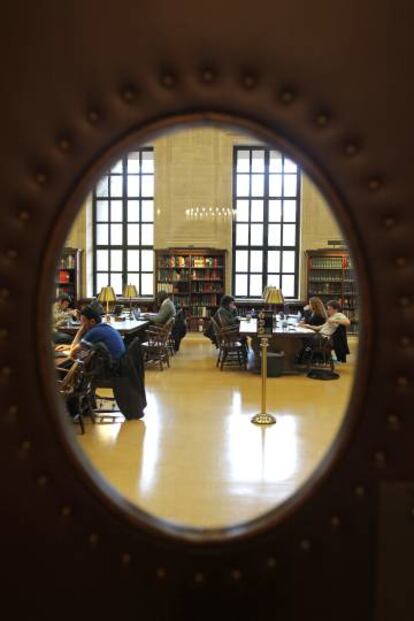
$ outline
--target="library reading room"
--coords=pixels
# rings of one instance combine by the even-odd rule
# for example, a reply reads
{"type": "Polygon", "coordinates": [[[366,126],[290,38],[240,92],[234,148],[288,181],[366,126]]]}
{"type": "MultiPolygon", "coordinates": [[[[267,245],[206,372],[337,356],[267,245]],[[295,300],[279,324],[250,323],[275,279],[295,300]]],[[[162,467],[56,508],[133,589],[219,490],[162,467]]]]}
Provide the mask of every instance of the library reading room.
{"type": "Polygon", "coordinates": [[[218,529],[245,524],[282,506],[309,480],[328,455],[343,422],[354,381],[359,333],[359,302],[352,255],[326,198],[292,155],[237,128],[209,124],[164,131],[146,143],[136,145],[112,159],[96,178],[80,208],[74,205],[74,219],[56,266],[51,315],[51,334],[57,390],[65,408],[67,431],[74,439],[88,466],[117,495],[165,523],[193,529],[218,529]]]}

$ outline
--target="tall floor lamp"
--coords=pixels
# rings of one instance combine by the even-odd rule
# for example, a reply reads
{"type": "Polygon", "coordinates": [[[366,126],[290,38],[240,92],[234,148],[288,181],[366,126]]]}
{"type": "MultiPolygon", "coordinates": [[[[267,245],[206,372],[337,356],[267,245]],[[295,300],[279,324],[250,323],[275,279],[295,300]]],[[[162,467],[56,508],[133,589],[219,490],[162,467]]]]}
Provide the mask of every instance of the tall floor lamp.
{"type": "Polygon", "coordinates": [[[106,302],[106,321],[110,323],[109,310],[109,302],[115,302],[116,300],[116,296],[114,291],[112,287],[110,286],[105,286],[107,287],[102,287],[98,297],[98,301],[102,303],[102,302],[106,302]]]}
{"type": "MultiPolygon", "coordinates": [[[[269,337],[272,333],[273,317],[270,325],[266,326],[265,316],[265,312],[261,311],[259,314],[257,334],[260,339],[261,347],[261,411],[251,418],[251,422],[260,425],[268,425],[276,423],[276,419],[273,415],[266,411],[267,407],[266,401],[267,395],[267,352],[269,341],[269,337]]],[[[263,294],[265,304],[274,305],[284,303],[282,291],[275,287],[266,287],[263,294]]]]}
{"type": "Polygon", "coordinates": [[[129,298],[130,305],[130,309],[129,318],[131,319],[133,318],[132,309],[132,298],[136,298],[138,297],[138,293],[135,285],[131,284],[129,284],[124,286],[123,295],[125,298],[129,298]]]}

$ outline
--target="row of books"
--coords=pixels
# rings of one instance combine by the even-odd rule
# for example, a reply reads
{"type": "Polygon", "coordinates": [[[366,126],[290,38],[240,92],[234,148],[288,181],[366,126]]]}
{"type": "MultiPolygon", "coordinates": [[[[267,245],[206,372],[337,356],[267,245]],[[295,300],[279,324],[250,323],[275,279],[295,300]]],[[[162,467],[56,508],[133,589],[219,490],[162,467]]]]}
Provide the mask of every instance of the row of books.
{"type": "Polygon", "coordinates": [[[312,257],[310,260],[310,265],[311,269],[342,269],[347,266],[343,266],[343,259],[346,259],[346,257],[312,257]]]}
{"type": "Polygon", "coordinates": [[[201,281],[199,282],[192,282],[192,292],[197,293],[202,292],[207,293],[212,292],[210,293],[218,292],[216,293],[222,292],[222,282],[215,282],[201,281]]]}
{"type": "Polygon", "coordinates": [[[188,269],[184,269],[181,271],[174,271],[162,269],[158,269],[157,275],[158,280],[167,281],[171,281],[175,282],[179,281],[184,280],[184,281],[189,279],[190,273],[188,269]]]}
{"type": "Polygon", "coordinates": [[[201,268],[223,268],[220,257],[191,256],[173,255],[162,255],[158,257],[158,267],[163,268],[188,268],[192,267],[201,268]]]}
{"type": "Polygon", "coordinates": [[[73,255],[69,254],[61,257],[58,266],[61,269],[73,269],[76,267],[76,263],[75,258],[73,255]]]}
{"type": "Polygon", "coordinates": [[[341,282],[342,280],[342,274],[336,270],[312,270],[309,276],[309,281],[320,282],[330,281],[341,282]]]}

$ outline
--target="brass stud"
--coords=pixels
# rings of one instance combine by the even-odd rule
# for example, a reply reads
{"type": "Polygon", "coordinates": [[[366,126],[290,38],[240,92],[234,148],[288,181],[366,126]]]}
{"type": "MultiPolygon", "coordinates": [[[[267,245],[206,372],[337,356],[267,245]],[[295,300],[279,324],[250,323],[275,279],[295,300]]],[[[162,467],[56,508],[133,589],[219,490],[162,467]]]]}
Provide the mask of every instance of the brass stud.
{"type": "Polygon", "coordinates": [[[310,550],[311,546],[311,544],[309,540],[307,539],[303,539],[302,541],[301,539],[300,546],[301,550],[306,552],[310,550]]]}
{"type": "Polygon", "coordinates": [[[402,308],[407,308],[411,303],[410,298],[406,296],[402,296],[399,300],[399,303],[402,308]]]}
{"type": "Polygon", "coordinates": [[[176,80],[174,75],[170,73],[166,73],[161,76],[161,84],[166,88],[172,88],[175,86],[176,80]]]}
{"type": "Polygon", "coordinates": [[[38,185],[43,186],[46,184],[47,180],[47,176],[45,172],[39,171],[35,174],[35,179],[38,184],[38,185]]]}
{"type": "Polygon", "coordinates": [[[326,127],[329,122],[329,116],[326,112],[321,112],[317,114],[315,118],[315,122],[318,127],[326,127]]]}
{"type": "Polygon", "coordinates": [[[164,579],[166,577],[167,573],[165,568],[161,567],[158,567],[156,571],[156,577],[160,580],[164,579]]]}
{"type": "Polygon", "coordinates": [[[379,190],[382,185],[382,180],[378,178],[372,178],[368,180],[367,186],[370,191],[375,191],[379,190]]]}
{"type": "Polygon", "coordinates": [[[136,97],[136,93],[135,89],[131,86],[127,86],[122,90],[121,95],[123,100],[128,103],[132,102],[135,98],[136,97]]]}
{"type": "Polygon", "coordinates": [[[1,375],[3,379],[7,379],[10,377],[11,373],[11,368],[7,366],[6,366],[1,369],[1,375]]]}
{"type": "Polygon", "coordinates": [[[277,562],[275,558],[273,557],[269,557],[267,560],[266,564],[269,569],[275,569],[277,566],[277,562]]]}
{"type": "Polygon", "coordinates": [[[24,209],[18,212],[18,218],[22,221],[27,221],[30,217],[30,212],[24,209]]]}
{"type": "Polygon", "coordinates": [[[358,152],[358,147],[355,143],[349,142],[350,143],[346,143],[344,147],[344,152],[346,156],[351,157],[355,156],[358,152]]]}
{"type": "Polygon", "coordinates": [[[32,442],[28,439],[27,439],[22,442],[21,447],[24,451],[28,451],[30,450],[32,446],[32,442]]]}
{"type": "Polygon", "coordinates": [[[99,118],[99,113],[95,110],[89,110],[87,114],[87,116],[88,120],[92,123],[94,123],[98,122],[99,118]]]}
{"type": "Polygon", "coordinates": [[[405,376],[399,376],[397,379],[397,385],[401,388],[406,388],[408,385],[408,378],[405,376]]]}
{"type": "Polygon", "coordinates": [[[335,529],[339,528],[341,521],[340,523],[340,518],[336,515],[335,515],[331,517],[329,522],[332,528],[335,529]]]}
{"type": "Polygon", "coordinates": [[[13,417],[17,415],[18,409],[19,408],[15,405],[11,405],[8,410],[8,414],[13,417]]]}
{"type": "Polygon", "coordinates": [[[39,487],[43,487],[47,484],[49,480],[47,476],[48,475],[40,475],[37,479],[37,484],[39,487]]]}
{"type": "Polygon", "coordinates": [[[8,258],[11,260],[13,260],[17,258],[17,251],[13,249],[8,249],[6,253],[7,258],[8,258]]]}
{"type": "Polygon", "coordinates": [[[213,82],[215,78],[215,75],[212,69],[208,69],[208,68],[202,71],[201,77],[203,82],[207,84],[209,84],[213,82]]]}
{"type": "Polygon", "coordinates": [[[394,217],[392,216],[385,216],[383,219],[383,223],[385,227],[385,228],[390,229],[394,227],[396,223],[396,221],[394,217]]]}
{"type": "Polygon", "coordinates": [[[295,96],[291,89],[285,89],[280,92],[280,93],[279,97],[282,103],[286,105],[291,104],[294,100],[295,96]]]}
{"type": "Polygon", "coordinates": [[[68,138],[62,137],[58,140],[58,146],[60,150],[66,152],[70,150],[71,144],[68,138]]]}
{"type": "Polygon", "coordinates": [[[355,495],[361,498],[364,497],[365,493],[365,488],[361,485],[359,485],[355,487],[354,491],[355,495]]]}
{"type": "Polygon", "coordinates": [[[0,298],[4,300],[10,297],[10,290],[6,288],[2,288],[0,291],[0,298]]]}
{"type": "Polygon", "coordinates": [[[412,507],[410,513],[411,517],[414,518],[414,507],[412,507]]]}
{"type": "Polygon", "coordinates": [[[240,580],[242,576],[242,572],[238,569],[233,569],[231,573],[231,576],[234,581],[238,581],[240,580]]]}
{"type": "Polygon", "coordinates": [[[387,421],[389,426],[392,431],[398,431],[400,428],[400,424],[401,422],[399,416],[393,414],[388,416],[387,421]]]}
{"type": "Polygon", "coordinates": [[[68,517],[72,514],[72,510],[70,506],[66,505],[62,507],[60,512],[62,517],[68,517]]]}
{"type": "Polygon", "coordinates": [[[252,89],[257,83],[257,79],[254,75],[248,74],[244,76],[243,77],[242,82],[244,87],[247,89],[252,89]]]}
{"type": "Polygon", "coordinates": [[[123,553],[121,556],[121,563],[125,566],[126,566],[130,565],[132,556],[128,553],[123,553]]]}
{"type": "Polygon", "coordinates": [[[404,337],[401,337],[400,342],[401,346],[406,347],[410,345],[411,343],[411,338],[406,336],[402,336],[404,337]]]}
{"type": "Polygon", "coordinates": [[[197,572],[194,576],[194,582],[198,584],[204,583],[205,581],[205,577],[203,573],[201,572],[197,572]]]}
{"type": "Polygon", "coordinates": [[[99,537],[97,533],[94,532],[90,534],[88,540],[90,545],[92,546],[96,546],[99,540],[99,537]]]}
{"type": "Polygon", "coordinates": [[[406,266],[407,262],[406,258],[401,256],[395,259],[395,265],[398,267],[402,267],[406,266]]]}
{"type": "Polygon", "coordinates": [[[381,451],[377,451],[379,452],[376,452],[374,457],[376,466],[380,468],[384,467],[385,465],[385,454],[381,451]]]}
{"type": "Polygon", "coordinates": [[[8,336],[9,335],[8,330],[3,328],[4,329],[0,329],[0,340],[5,340],[8,336]]]}

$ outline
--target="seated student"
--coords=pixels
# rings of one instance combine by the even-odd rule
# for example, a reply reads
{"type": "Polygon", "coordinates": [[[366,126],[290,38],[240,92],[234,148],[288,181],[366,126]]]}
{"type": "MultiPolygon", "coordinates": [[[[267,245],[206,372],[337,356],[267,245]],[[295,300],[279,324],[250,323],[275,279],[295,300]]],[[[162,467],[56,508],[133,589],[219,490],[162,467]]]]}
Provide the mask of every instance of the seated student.
{"type": "MultiPolygon", "coordinates": [[[[333,337],[333,336],[340,325],[345,327],[350,325],[350,321],[344,314],[340,312],[340,305],[338,301],[334,300],[328,301],[326,307],[328,319],[321,325],[302,324],[306,327],[318,333],[312,337],[304,340],[304,353],[309,352],[315,341],[325,338],[333,337]]],[[[300,362],[304,362],[302,354],[300,362]]]]}
{"type": "Polygon", "coordinates": [[[303,325],[314,326],[318,326],[324,324],[327,320],[327,313],[323,304],[322,300],[318,297],[310,297],[308,306],[304,308],[304,320],[299,324],[303,325]]]}
{"type": "Polygon", "coordinates": [[[65,293],[61,293],[58,297],[52,307],[52,336],[53,342],[57,344],[70,343],[72,342],[72,336],[59,330],[59,328],[66,327],[70,318],[77,319],[78,315],[78,311],[74,309],[70,309],[71,299],[69,295],[65,293]]]}
{"type": "MultiPolygon", "coordinates": [[[[157,315],[148,317],[152,323],[164,325],[171,318],[175,317],[176,313],[176,309],[167,292],[162,290],[158,292],[157,296],[157,300],[160,305],[157,315]]],[[[144,318],[148,316],[145,314],[144,318]]]]}
{"type": "Polygon", "coordinates": [[[69,353],[70,358],[75,359],[79,354],[82,349],[88,349],[96,343],[103,343],[107,348],[110,354],[114,360],[119,360],[126,350],[123,339],[117,330],[116,330],[109,324],[102,322],[101,315],[93,308],[86,306],[80,310],[80,319],[81,325],[73,341],[70,346],[69,353]]]}
{"type": "Polygon", "coordinates": [[[234,298],[228,295],[224,295],[221,300],[219,309],[217,311],[214,316],[214,318],[220,327],[224,328],[229,327],[238,327],[239,321],[237,315],[237,310],[234,298]]]}

